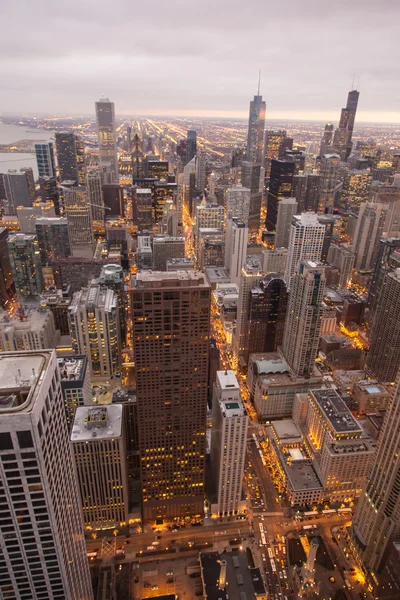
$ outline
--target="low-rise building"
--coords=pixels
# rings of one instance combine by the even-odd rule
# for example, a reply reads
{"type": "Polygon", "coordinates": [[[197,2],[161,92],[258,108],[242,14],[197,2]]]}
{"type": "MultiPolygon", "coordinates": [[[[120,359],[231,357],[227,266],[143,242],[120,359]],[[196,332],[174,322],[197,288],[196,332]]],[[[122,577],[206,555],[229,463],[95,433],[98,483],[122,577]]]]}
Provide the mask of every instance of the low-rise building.
{"type": "Polygon", "coordinates": [[[355,385],[354,394],[354,398],[357,404],[357,409],[359,413],[371,413],[387,409],[390,402],[390,394],[386,388],[377,381],[364,380],[359,382],[355,385]]]}

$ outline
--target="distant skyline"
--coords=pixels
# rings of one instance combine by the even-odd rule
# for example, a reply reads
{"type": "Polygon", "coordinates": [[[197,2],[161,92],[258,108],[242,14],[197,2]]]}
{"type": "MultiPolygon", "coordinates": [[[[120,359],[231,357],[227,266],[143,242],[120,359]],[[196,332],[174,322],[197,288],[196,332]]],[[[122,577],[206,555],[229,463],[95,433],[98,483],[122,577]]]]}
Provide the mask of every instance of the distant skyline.
{"type": "Polygon", "coordinates": [[[94,115],[94,104],[103,93],[115,103],[116,115],[144,115],[247,118],[249,102],[257,91],[258,69],[262,69],[260,92],[267,104],[266,121],[274,119],[329,121],[337,123],[355,75],[356,88],[361,92],[356,122],[400,123],[400,88],[397,26],[400,15],[400,4],[395,0],[339,0],[328,5],[317,0],[289,1],[272,4],[263,0],[233,0],[228,4],[222,0],[185,1],[181,0],[155,1],[150,4],[118,0],[111,5],[103,0],[54,4],[47,0],[23,4],[17,0],[2,7],[3,27],[0,47],[3,59],[0,65],[2,88],[2,114],[45,114],[94,115]]]}

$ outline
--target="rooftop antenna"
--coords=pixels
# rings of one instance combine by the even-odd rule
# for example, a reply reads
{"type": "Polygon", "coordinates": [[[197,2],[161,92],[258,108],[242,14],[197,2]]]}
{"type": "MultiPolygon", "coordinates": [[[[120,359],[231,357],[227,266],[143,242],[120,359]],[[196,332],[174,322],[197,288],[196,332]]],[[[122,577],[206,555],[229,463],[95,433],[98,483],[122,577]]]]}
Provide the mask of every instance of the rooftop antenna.
{"type": "Polygon", "coordinates": [[[259,71],[258,89],[258,95],[260,95],[260,88],[261,72],[261,68],[259,71]]]}
{"type": "Polygon", "coordinates": [[[353,91],[355,89],[354,85],[355,81],[355,72],[353,75],[352,88],[353,91]]]}

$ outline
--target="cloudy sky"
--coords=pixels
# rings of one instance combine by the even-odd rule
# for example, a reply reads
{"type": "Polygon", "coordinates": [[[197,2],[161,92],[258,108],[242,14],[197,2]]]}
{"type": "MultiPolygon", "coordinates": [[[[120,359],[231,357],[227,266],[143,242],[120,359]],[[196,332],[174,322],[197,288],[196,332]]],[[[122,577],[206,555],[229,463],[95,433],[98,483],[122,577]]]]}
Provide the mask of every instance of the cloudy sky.
{"type": "Polygon", "coordinates": [[[267,116],[274,118],[320,119],[337,121],[355,73],[360,93],[358,121],[400,122],[399,0],[58,0],[3,0],[1,4],[0,69],[0,113],[93,114],[95,100],[103,94],[114,100],[117,114],[233,116],[247,117],[249,99],[257,90],[258,69],[262,69],[261,92],[267,103],[267,116]]]}

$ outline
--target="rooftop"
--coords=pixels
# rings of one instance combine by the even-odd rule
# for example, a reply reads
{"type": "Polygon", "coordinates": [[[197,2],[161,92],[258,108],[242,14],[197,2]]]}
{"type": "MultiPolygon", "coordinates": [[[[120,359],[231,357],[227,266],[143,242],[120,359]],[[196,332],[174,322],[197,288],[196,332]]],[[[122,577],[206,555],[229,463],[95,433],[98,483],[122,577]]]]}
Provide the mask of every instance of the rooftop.
{"type": "Polygon", "coordinates": [[[78,355],[75,354],[71,355],[67,355],[57,358],[57,361],[62,383],[65,382],[82,382],[85,376],[87,364],[87,357],[84,355],[78,355]]]}
{"type": "Polygon", "coordinates": [[[322,484],[311,462],[302,462],[296,460],[284,464],[285,470],[291,486],[294,491],[299,491],[318,490],[323,488],[322,484]]]}
{"type": "Polygon", "coordinates": [[[71,442],[77,442],[87,441],[95,439],[97,440],[119,438],[122,434],[122,411],[123,409],[121,404],[104,405],[97,407],[78,407],[76,410],[71,436],[71,442]]]}
{"type": "Polygon", "coordinates": [[[233,370],[227,370],[223,371],[217,371],[216,375],[217,379],[217,383],[222,390],[239,390],[239,385],[235,374],[233,370]]]}
{"type": "Polygon", "coordinates": [[[325,418],[329,422],[335,433],[339,434],[352,433],[362,434],[362,429],[355,419],[347,406],[335,389],[321,389],[310,391],[311,398],[314,398],[325,418]]]}
{"type": "Polygon", "coordinates": [[[32,351],[28,352],[0,353],[0,414],[18,412],[24,408],[27,413],[32,409],[36,393],[40,386],[40,380],[44,373],[51,358],[52,351],[32,351]]]}
{"type": "Polygon", "coordinates": [[[150,270],[140,272],[132,276],[131,283],[131,289],[158,288],[196,287],[208,288],[209,287],[205,280],[204,274],[198,271],[190,270],[175,271],[171,272],[150,270]]]}
{"type": "Polygon", "coordinates": [[[295,440],[295,439],[300,441],[302,439],[302,435],[294,421],[288,419],[286,420],[276,421],[272,421],[271,425],[278,439],[282,441],[295,440]]]}

